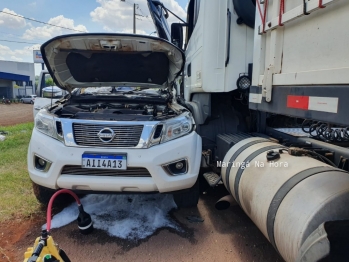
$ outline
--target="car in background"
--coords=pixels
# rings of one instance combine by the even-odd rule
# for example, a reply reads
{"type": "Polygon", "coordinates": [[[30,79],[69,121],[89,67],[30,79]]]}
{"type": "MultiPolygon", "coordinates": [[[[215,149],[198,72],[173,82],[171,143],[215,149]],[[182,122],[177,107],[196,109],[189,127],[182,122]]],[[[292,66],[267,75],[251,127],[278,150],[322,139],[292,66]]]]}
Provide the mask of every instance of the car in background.
{"type": "Polygon", "coordinates": [[[22,103],[25,103],[34,104],[35,100],[35,98],[38,96],[34,95],[27,95],[29,96],[25,96],[20,99],[21,104],[22,103]]]}
{"type": "Polygon", "coordinates": [[[49,98],[59,98],[63,97],[64,93],[63,92],[59,87],[55,86],[50,86],[42,89],[42,97],[49,98]]]}

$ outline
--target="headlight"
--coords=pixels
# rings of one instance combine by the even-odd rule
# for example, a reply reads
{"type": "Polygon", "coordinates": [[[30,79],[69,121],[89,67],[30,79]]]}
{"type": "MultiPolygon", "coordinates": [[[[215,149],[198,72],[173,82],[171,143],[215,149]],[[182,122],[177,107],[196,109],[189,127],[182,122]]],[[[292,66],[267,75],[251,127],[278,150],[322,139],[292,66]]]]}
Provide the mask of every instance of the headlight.
{"type": "Polygon", "coordinates": [[[49,115],[45,109],[39,111],[36,116],[35,119],[35,128],[39,131],[47,135],[56,139],[59,139],[57,135],[56,129],[55,126],[55,121],[53,116],[49,115]]]}
{"type": "Polygon", "coordinates": [[[161,141],[160,143],[168,142],[169,141],[183,136],[188,134],[192,132],[194,123],[193,122],[192,118],[188,112],[187,114],[162,122],[163,126],[164,126],[163,129],[161,141]]]}

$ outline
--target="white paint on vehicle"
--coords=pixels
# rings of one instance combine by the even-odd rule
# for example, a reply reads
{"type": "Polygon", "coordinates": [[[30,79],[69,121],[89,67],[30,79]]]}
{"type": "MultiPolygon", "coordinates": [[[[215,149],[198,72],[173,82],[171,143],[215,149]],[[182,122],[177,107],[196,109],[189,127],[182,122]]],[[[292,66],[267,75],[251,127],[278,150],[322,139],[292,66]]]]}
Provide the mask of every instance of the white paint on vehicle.
{"type": "Polygon", "coordinates": [[[316,97],[310,96],[309,99],[309,103],[308,110],[320,111],[322,112],[337,113],[338,111],[338,98],[324,97],[316,97]]]}
{"type": "MultiPolygon", "coordinates": [[[[169,216],[169,212],[177,207],[171,194],[162,195],[160,194],[153,194],[149,195],[88,195],[81,200],[85,211],[90,214],[93,221],[94,228],[105,230],[111,236],[131,240],[138,240],[143,239],[153,234],[157,229],[164,228],[171,228],[181,232],[183,230],[169,216]]],[[[78,216],[78,208],[75,202],[54,216],[52,220],[51,228],[60,228],[74,221],[75,222],[78,216]]],[[[46,230],[46,223],[42,228],[46,230]]]]}

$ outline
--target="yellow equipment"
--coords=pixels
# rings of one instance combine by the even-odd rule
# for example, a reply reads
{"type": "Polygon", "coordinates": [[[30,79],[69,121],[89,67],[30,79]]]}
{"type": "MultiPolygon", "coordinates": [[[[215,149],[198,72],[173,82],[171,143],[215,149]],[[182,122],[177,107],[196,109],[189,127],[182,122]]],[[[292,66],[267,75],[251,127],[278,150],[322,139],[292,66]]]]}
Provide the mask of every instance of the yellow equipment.
{"type": "Polygon", "coordinates": [[[24,262],[68,262],[70,261],[68,257],[66,255],[63,250],[59,249],[57,244],[53,240],[52,236],[48,236],[46,230],[44,230],[41,237],[38,237],[35,241],[34,246],[28,248],[24,255],[24,262]]]}
{"type": "Polygon", "coordinates": [[[61,249],[57,245],[50,234],[51,222],[51,211],[53,202],[56,196],[62,193],[67,193],[74,197],[78,206],[79,211],[79,215],[77,219],[79,230],[82,234],[89,234],[93,229],[93,224],[90,215],[84,211],[83,207],[79,199],[75,193],[67,189],[61,189],[54,194],[51,198],[48,205],[47,214],[47,229],[42,231],[42,235],[36,239],[33,247],[28,248],[24,255],[24,262],[71,262],[65,252],[61,249]]]}

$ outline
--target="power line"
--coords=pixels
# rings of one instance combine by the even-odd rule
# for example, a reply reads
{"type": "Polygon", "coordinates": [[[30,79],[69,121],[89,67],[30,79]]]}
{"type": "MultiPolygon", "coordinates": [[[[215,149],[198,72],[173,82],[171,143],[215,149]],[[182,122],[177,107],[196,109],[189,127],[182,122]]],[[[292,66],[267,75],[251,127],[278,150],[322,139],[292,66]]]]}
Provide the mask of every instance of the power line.
{"type": "Polygon", "coordinates": [[[9,13],[4,11],[0,11],[2,13],[18,17],[28,20],[43,24],[45,24],[51,26],[58,27],[64,29],[80,32],[86,33],[85,32],[87,31],[83,31],[75,29],[65,27],[52,24],[44,22],[34,19],[22,16],[15,14],[9,13]]]}
{"type": "Polygon", "coordinates": [[[30,44],[37,44],[41,45],[42,44],[29,42],[20,41],[16,41],[8,40],[0,39],[0,41],[7,42],[21,43],[30,44]]]}

